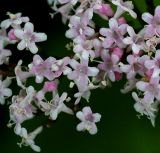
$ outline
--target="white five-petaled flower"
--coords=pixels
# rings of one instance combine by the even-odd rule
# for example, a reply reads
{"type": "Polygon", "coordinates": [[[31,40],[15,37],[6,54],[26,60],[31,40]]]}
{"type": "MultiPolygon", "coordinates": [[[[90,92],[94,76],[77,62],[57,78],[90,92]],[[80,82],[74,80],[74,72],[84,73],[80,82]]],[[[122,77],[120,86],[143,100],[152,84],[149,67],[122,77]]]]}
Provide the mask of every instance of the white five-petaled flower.
{"type": "Polygon", "coordinates": [[[158,36],[159,38],[160,34],[160,21],[159,23],[160,17],[160,6],[157,6],[155,10],[154,16],[147,12],[146,12],[142,14],[142,18],[148,25],[146,26],[145,33],[145,37],[150,38],[154,37],[152,36],[158,36]]]}
{"type": "Polygon", "coordinates": [[[29,66],[31,72],[35,75],[36,75],[36,83],[41,83],[44,79],[44,77],[51,81],[52,80],[57,77],[55,73],[53,72],[52,71],[52,63],[53,65],[56,61],[57,60],[53,57],[50,57],[45,60],[45,61],[38,55],[34,55],[33,60],[33,64],[32,62],[29,66]]]}
{"type": "Polygon", "coordinates": [[[124,35],[126,34],[127,30],[127,24],[123,24],[119,25],[117,20],[115,18],[111,18],[109,21],[109,28],[101,28],[100,30],[100,34],[105,37],[103,42],[102,44],[104,48],[111,48],[115,46],[118,46],[120,48],[125,48],[125,44],[123,43],[124,35]]]}
{"type": "Polygon", "coordinates": [[[18,143],[18,144],[21,148],[22,145],[29,146],[35,151],[38,152],[42,151],[41,150],[41,148],[35,144],[34,140],[39,133],[41,133],[41,132],[43,128],[41,125],[40,127],[39,127],[32,132],[28,133],[26,129],[25,128],[21,128],[21,131],[19,135],[23,138],[22,139],[21,143],[18,143]]]}
{"type": "Polygon", "coordinates": [[[143,49],[144,43],[144,41],[140,34],[136,34],[134,30],[131,26],[129,26],[127,27],[127,31],[129,35],[129,36],[123,39],[123,42],[126,44],[131,46],[133,53],[138,54],[141,49],[143,49]]]}
{"type": "Polygon", "coordinates": [[[133,7],[132,1],[127,1],[123,2],[123,0],[112,0],[112,3],[115,5],[117,5],[117,10],[114,16],[116,18],[120,17],[124,12],[128,12],[133,18],[137,18],[137,14],[133,11],[134,5],[133,7]]]}
{"type": "Polygon", "coordinates": [[[6,29],[10,27],[11,26],[17,28],[15,27],[19,27],[19,25],[23,22],[28,22],[29,20],[29,18],[27,17],[21,17],[22,13],[19,13],[13,14],[9,12],[6,14],[9,15],[10,18],[1,22],[1,27],[6,29]]]}
{"type": "Polygon", "coordinates": [[[111,81],[114,81],[112,82],[116,81],[116,71],[117,73],[119,72],[120,74],[119,66],[118,68],[118,64],[120,60],[120,59],[117,55],[111,54],[111,55],[105,52],[104,54],[103,52],[102,56],[101,54],[103,61],[102,63],[98,65],[99,69],[105,72],[105,75],[107,75],[111,81]]]}
{"type": "Polygon", "coordinates": [[[86,87],[88,86],[89,78],[87,77],[94,77],[98,74],[99,70],[95,67],[89,67],[88,64],[88,60],[86,60],[82,59],[80,62],[80,63],[75,60],[76,59],[71,59],[70,63],[69,63],[70,65],[74,70],[69,73],[68,76],[69,79],[74,81],[76,84],[78,88],[78,89],[82,91],[82,90],[86,89],[86,87]]]}
{"type": "Polygon", "coordinates": [[[56,94],[53,99],[50,103],[42,102],[41,100],[40,105],[42,106],[42,110],[44,111],[46,115],[50,115],[50,116],[52,120],[56,120],[58,116],[58,115],[60,112],[64,112],[72,115],[73,113],[73,111],[68,107],[64,104],[64,102],[67,98],[67,93],[64,92],[60,97],[58,96],[60,95],[56,94]]]}
{"type": "Polygon", "coordinates": [[[95,123],[99,122],[101,118],[101,115],[98,113],[92,113],[92,111],[90,107],[84,107],[82,110],[82,111],[77,112],[76,116],[80,121],[81,119],[81,124],[80,122],[77,126],[77,130],[80,131],[88,130],[89,133],[92,134],[92,135],[97,133],[97,127],[95,123]]]}
{"type": "Polygon", "coordinates": [[[28,22],[27,22],[24,27],[24,30],[20,29],[16,29],[14,32],[15,36],[21,40],[18,45],[17,48],[20,50],[24,50],[25,48],[30,50],[33,54],[36,54],[38,51],[38,49],[35,43],[37,42],[41,42],[46,40],[47,39],[47,35],[44,33],[38,33],[34,32],[34,27],[32,23],[28,22]]]}
{"type": "Polygon", "coordinates": [[[0,104],[4,104],[5,102],[5,98],[10,97],[12,94],[12,90],[7,87],[11,84],[11,79],[7,77],[6,79],[2,81],[2,76],[0,76],[0,104]]]}
{"type": "Polygon", "coordinates": [[[14,122],[15,123],[16,123],[15,129],[15,133],[19,135],[20,133],[21,128],[20,124],[24,122],[25,120],[30,119],[34,116],[33,113],[34,111],[35,113],[35,109],[31,103],[33,99],[33,97],[35,93],[34,87],[30,86],[29,87],[25,89],[27,90],[22,89],[20,92],[21,93],[17,96],[13,96],[12,99],[12,103],[9,108],[10,110],[10,120],[14,122]]]}
{"type": "Polygon", "coordinates": [[[74,39],[74,41],[81,40],[85,39],[83,38],[85,37],[89,37],[93,36],[95,32],[94,29],[89,26],[90,24],[90,20],[92,17],[92,16],[90,17],[89,15],[85,15],[82,17],[80,17],[75,15],[70,18],[70,21],[69,25],[70,29],[66,31],[66,37],[69,38],[74,39]]]}
{"type": "Polygon", "coordinates": [[[132,95],[132,96],[136,102],[134,105],[135,110],[139,113],[141,114],[139,115],[147,115],[147,116],[151,121],[152,125],[154,126],[155,121],[156,113],[158,110],[157,105],[158,107],[158,102],[156,101],[155,103],[153,100],[147,101],[149,100],[144,97],[145,98],[139,98],[137,94],[138,93],[133,92],[132,95]]]}
{"type": "Polygon", "coordinates": [[[15,68],[15,72],[17,84],[18,86],[24,89],[26,88],[25,85],[24,85],[27,79],[28,78],[34,75],[30,72],[26,71],[23,71],[22,68],[22,60],[19,60],[15,68]]]}
{"type": "Polygon", "coordinates": [[[149,81],[149,82],[142,81],[138,81],[136,84],[137,89],[138,89],[143,92],[144,92],[144,98],[148,101],[153,101],[156,97],[156,101],[157,99],[159,102],[160,98],[160,91],[159,80],[160,82],[159,76],[157,77],[151,77],[149,81]]]}

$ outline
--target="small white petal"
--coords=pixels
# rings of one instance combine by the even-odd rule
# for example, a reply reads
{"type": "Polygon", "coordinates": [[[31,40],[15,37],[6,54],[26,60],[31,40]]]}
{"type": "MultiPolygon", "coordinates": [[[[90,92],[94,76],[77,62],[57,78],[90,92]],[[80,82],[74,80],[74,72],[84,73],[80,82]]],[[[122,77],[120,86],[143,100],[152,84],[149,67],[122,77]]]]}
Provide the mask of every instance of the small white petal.
{"type": "Polygon", "coordinates": [[[144,13],[142,14],[142,18],[146,23],[150,24],[152,22],[153,18],[153,16],[149,13],[144,13]]]}
{"type": "Polygon", "coordinates": [[[136,83],[136,87],[140,90],[142,91],[146,91],[148,84],[148,83],[141,81],[140,81],[136,83]]]}
{"type": "Polygon", "coordinates": [[[92,135],[96,134],[98,130],[96,125],[94,124],[93,124],[91,129],[89,131],[90,134],[92,135]]]}
{"type": "Polygon", "coordinates": [[[28,137],[27,130],[24,128],[22,128],[21,131],[22,137],[27,138],[28,137]]]}
{"type": "Polygon", "coordinates": [[[24,38],[24,32],[22,30],[18,29],[17,28],[14,32],[14,34],[17,38],[22,39],[24,38]]]}
{"type": "Polygon", "coordinates": [[[128,26],[127,29],[128,34],[133,38],[136,34],[135,35],[134,29],[130,26],[128,26]]]}
{"type": "Polygon", "coordinates": [[[40,152],[41,150],[42,149],[38,146],[34,144],[31,144],[31,148],[36,152],[40,152]]]}
{"type": "Polygon", "coordinates": [[[24,27],[24,31],[28,33],[33,33],[34,29],[34,27],[32,23],[28,22],[27,22],[24,27]]]}
{"type": "Polygon", "coordinates": [[[113,30],[118,28],[118,24],[115,18],[111,18],[109,21],[109,25],[110,29],[112,29],[113,30]]]}
{"type": "Polygon", "coordinates": [[[51,110],[50,115],[53,120],[56,120],[58,116],[58,114],[57,110],[51,110]]]}
{"type": "Polygon", "coordinates": [[[76,128],[78,130],[76,131],[81,131],[85,130],[85,126],[84,122],[82,122],[78,124],[76,128]]]}
{"type": "Polygon", "coordinates": [[[26,44],[25,40],[21,40],[17,47],[19,51],[20,50],[24,50],[26,48],[26,44]]]}
{"type": "Polygon", "coordinates": [[[82,121],[86,120],[85,119],[84,114],[80,111],[76,113],[76,117],[82,121]]]}
{"type": "Polygon", "coordinates": [[[40,42],[48,40],[47,39],[47,35],[44,33],[35,33],[35,42],[40,42]]]}
{"type": "Polygon", "coordinates": [[[34,42],[32,42],[28,44],[28,47],[30,51],[34,54],[36,54],[38,51],[38,49],[34,42]]]}
{"type": "Polygon", "coordinates": [[[96,76],[98,74],[99,70],[98,69],[93,67],[89,67],[88,70],[88,76],[96,76]]]}
{"type": "Polygon", "coordinates": [[[127,37],[123,39],[123,41],[126,45],[134,43],[133,42],[133,41],[131,37],[127,37]]]}
{"type": "Polygon", "coordinates": [[[18,125],[17,123],[14,129],[15,134],[20,135],[21,133],[21,126],[18,122],[18,125]]]}

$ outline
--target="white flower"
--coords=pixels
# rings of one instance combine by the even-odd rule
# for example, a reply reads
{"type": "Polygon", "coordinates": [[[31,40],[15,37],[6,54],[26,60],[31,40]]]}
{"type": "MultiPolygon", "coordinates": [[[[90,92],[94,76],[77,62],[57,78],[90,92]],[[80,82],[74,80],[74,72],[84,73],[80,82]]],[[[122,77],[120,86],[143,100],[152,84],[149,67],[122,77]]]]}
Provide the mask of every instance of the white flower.
{"type": "Polygon", "coordinates": [[[81,124],[80,122],[77,126],[77,130],[80,131],[82,131],[87,130],[91,135],[92,133],[92,135],[97,133],[97,127],[95,123],[99,122],[101,118],[101,115],[98,113],[94,113],[93,115],[91,108],[89,107],[84,107],[82,110],[82,111],[77,112],[76,116],[80,121],[81,119],[81,124]]]}
{"type": "Polygon", "coordinates": [[[131,26],[129,26],[127,27],[127,31],[129,35],[129,36],[123,39],[123,42],[126,44],[131,46],[133,53],[138,54],[141,49],[143,49],[144,43],[144,41],[140,34],[136,34],[134,30],[131,26]]]}
{"type": "Polygon", "coordinates": [[[27,78],[31,77],[32,76],[34,75],[30,72],[26,71],[22,71],[22,66],[21,66],[22,64],[22,60],[19,60],[15,68],[16,79],[17,83],[18,86],[24,89],[26,88],[24,85],[25,81],[26,83],[27,78]]]}
{"type": "Polygon", "coordinates": [[[24,122],[26,120],[30,119],[34,116],[33,113],[34,111],[35,113],[35,109],[31,103],[33,99],[33,97],[35,93],[34,87],[30,86],[25,90],[23,89],[21,90],[19,95],[15,96],[12,97],[12,103],[9,108],[10,110],[10,120],[14,122],[15,123],[16,123],[15,129],[15,133],[18,134],[19,134],[21,128],[20,124],[24,122]]]}
{"type": "Polygon", "coordinates": [[[34,151],[39,152],[41,151],[41,148],[39,146],[35,145],[35,144],[34,140],[39,133],[41,133],[41,132],[43,128],[41,125],[40,127],[39,127],[32,132],[28,134],[26,129],[25,128],[21,128],[21,131],[20,135],[22,138],[22,142],[20,143],[16,143],[21,147],[22,145],[26,146],[30,146],[34,151]]]}
{"type": "Polygon", "coordinates": [[[9,12],[6,14],[11,18],[6,20],[5,20],[1,22],[1,27],[6,29],[10,27],[8,26],[13,26],[14,27],[18,26],[23,22],[28,22],[29,20],[29,18],[27,17],[21,17],[22,14],[20,13],[13,14],[9,12]]]}
{"type": "Polygon", "coordinates": [[[132,96],[136,102],[134,105],[135,110],[139,113],[141,114],[139,115],[145,115],[149,118],[147,119],[150,119],[153,126],[155,125],[155,122],[156,114],[158,111],[158,102],[156,101],[150,100],[152,101],[147,101],[149,100],[144,97],[145,98],[139,98],[137,94],[138,93],[133,92],[132,95],[132,96]]]}
{"type": "Polygon", "coordinates": [[[73,114],[73,111],[64,104],[64,102],[67,98],[67,93],[64,92],[61,96],[60,98],[58,94],[57,93],[51,102],[50,103],[40,102],[41,106],[42,106],[42,110],[44,111],[46,115],[50,115],[50,116],[52,120],[56,120],[58,116],[58,115],[60,112],[64,112],[69,114],[73,114]]]}
{"type": "Polygon", "coordinates": [[[38,49],[36,45],[35,46],[35,42],[41,42],[46,40],[47,39],[47,35],[44,33],[38,33],[34,32],[34,27],[32,23],[28,22],[27,22],[24,27],[24,30],[20,29],[16,29],[14,32],[15,36],[21,40],[17,47],[20,50],[24,50],[25,48],[30,50],[33,54],[36,54],[38,51],[38,49]]]}
{"type": "Polygon", "coordinates": [[[137,18],[137,14],[133,11],[134,5],[133,7],[132,1],[127,1],[123,2],[123,0],[112,0],[112,3],[115,5],[117,5],[117,10],[114,16],[116,18],[120,17],[124,12],[128,12],[133,18],[137,18]]]}
{"type": "Polygon", "coordinates": [[[10,97],[12,94],[12,90],[8,88],[7,87],[11,84],[11,80],[8,76],[5,80],[2,81],[2,76],[0,76],[0,104],[4,104],[5,102],[5,98],[10,97]]]}

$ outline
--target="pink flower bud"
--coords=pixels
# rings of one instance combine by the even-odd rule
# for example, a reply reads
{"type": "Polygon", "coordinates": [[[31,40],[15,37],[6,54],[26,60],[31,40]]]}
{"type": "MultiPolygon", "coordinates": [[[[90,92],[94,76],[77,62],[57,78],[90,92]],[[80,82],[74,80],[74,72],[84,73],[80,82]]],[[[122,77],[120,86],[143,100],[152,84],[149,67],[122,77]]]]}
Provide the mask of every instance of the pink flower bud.
{"type": "Polygon", "coordinates": [[[118,20],[118,23],[119,25],[126,24],[126,21],[124,17],[120,17],[118,20]]]}
{"type": "Polygon", "coordinates": [[[16,40],[17,39],[14,33],[14,29],[11,29],[8,33],[8,38],[11,40],[16,40]]]}
{"type": "Polygon", "coordinates": [[[112,9],[109,4],[102,4],[99,10],[100,13],[104,15],[106,15],[110,17],[114,15],[112,14],[114,14],[112,9]]]}
{"type": "Polygon", "coordinates": [[[122,57],[123,53],[122,49],[118,48],[114,48],[112,54],[117,55],[120,59],[122,57]]]}
{"type": "Polygon", "coordinates": [[[51,91],[49,92],[54,91],[57,89],[57,83],[55,81],[51,81],[50,83],[50,81],[46,81],[44,85],[44,90],[47,91],[51,91]]]}
{"type": "Polygon", "coordinates": [[[122,79],[122,73],[117,72],[113,72],[115,73],[115,80],[118,81],[122,79]]]}

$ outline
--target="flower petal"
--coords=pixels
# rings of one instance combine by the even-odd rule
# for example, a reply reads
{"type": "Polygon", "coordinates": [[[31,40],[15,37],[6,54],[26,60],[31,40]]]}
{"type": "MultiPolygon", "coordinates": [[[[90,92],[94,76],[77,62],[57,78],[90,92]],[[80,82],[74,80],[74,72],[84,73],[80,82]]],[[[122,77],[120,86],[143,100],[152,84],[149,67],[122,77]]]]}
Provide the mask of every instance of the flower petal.
{"type": "Polygon", "coordinates": [[[138,81],[136,84],[137,89],[141,90],[142,91],[146,91],[147,86],[148,88],[148,83],[142,81],[138,81]]]}
{"type": "Polygon", "coordinates": [[[34,42],[32,42],[28,44],[28,47],[30,51],[34,54],[36,54],[38,51],[38,49],[34,42]]]}
{"type": "Polygon", "coordinates": [[[34,29],[34,25],[32,23],[28,22],[27,22],[24,27],[24,31],[28,33],[33,33],[34,29]]]}
{"type": "Polygon", "coordinates": [[[21,40],[17,47],[19,51],[20,50],[24,50],[26,48],[26,44],[25,40],[21,40]]]}
{"type": "Polygon", "coordinates": [[[36,42],[40,42],[48,40],[47,39],[47,35],[44,33],[36,33],[34,34],[35,38],[34,42],[35,41],[36,42]]]}

